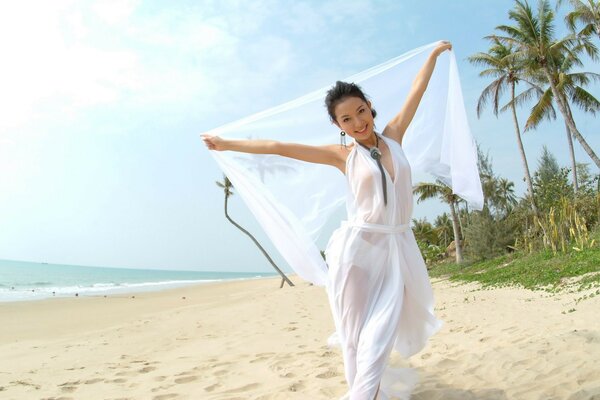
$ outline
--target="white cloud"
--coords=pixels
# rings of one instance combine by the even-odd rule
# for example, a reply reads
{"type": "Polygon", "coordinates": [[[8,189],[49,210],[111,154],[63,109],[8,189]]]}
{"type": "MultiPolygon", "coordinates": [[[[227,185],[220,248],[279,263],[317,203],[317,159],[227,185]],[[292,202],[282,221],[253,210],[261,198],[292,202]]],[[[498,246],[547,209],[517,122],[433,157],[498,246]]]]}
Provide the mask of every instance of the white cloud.
{"type": "Polygon", "coordinates": [[[87,106],[114,101],[119,98],[119,93],[136,85],[135,71],[138,67],[135,52],[120,50],[103,50],[87,45],[83,40],[87,38],[89,29],[85,25],[81,9],[75,7],[69,2],[62,2],[59,7],[44,7],[45,3],[35,4],[34,13],[30,4],[4,9],[0,21],[0,47],[2,51],[3,67],[0,73],[0,106],[5,117],[0,120],[0,131],[18,126],[39,117],[43,112],[74,111],[87,106]]]}
{"type": "Polygon", "coordinates": [[[40,13],[31,13],[32,4],[6,11],[0,19],[0,43],[6,62],[0,72],[0,105],[8,116],[0,121],[0,132],[45,117],[75,116],[97,105],[122,103],[118,108],[139,107],[187,110],[188,106],[211,112],[240,108],[251,102],[252,106],[269,105],[270,94],[278,90],[272,84],[302,72],[306,62],[285,32],[300,32],[303,23],[314,28],[326,27],[326,18],[349,18],[349,22],[371,14],[364,2],[335,2],[329,5],[297,3],[291,12],[273,0],[253,1],[207,1],[189,6],[164,8],[152,13],[138,11],[145,6],[138,0],[116,1],[78,2],[65,0],[57,7],[39,7],[40,13]],[[287,27],[283,33],[268,30],[275,22],[287,27]],[[254,100],[247,93],[259,93],[254,100]]]}
{"type": "Polygon", "coordinates": [[[105,22],[111,25],[126,22],[141,2],[140,0],[101,0],[93,3],[90,8],[93,12],[105,22]]]}

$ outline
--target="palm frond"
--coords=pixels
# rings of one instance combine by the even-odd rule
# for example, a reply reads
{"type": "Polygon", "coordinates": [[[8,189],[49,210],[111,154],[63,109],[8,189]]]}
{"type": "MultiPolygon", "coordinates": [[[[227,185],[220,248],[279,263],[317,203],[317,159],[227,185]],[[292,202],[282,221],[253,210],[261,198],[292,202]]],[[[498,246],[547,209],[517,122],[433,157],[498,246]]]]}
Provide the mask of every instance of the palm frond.
{"type": "Polygon", "coordinates": [[[514,106],[516,108],[521,106],[532,98],[537,94],[538,98],[542,96],[544,92],[542,89],[537,86],[533,86],[515,96],[514,100],[510,101],[500,109],[500,112],[504,112],[510,109],[514,106]]]}
{"type": "Polygon", "coordinates": [[[500,60],[487,53],[480,52],[468,57],[469,62],[476,65],[481,65],[494,67],[497,69],[502,69],[502,64],[500,60]]]}
{"type": "Polygon", "coordinates": [[[503,91],[504,83],[504,78],[501,78],[494,81],[483,90],[478,100],[477,107],[477,116],[480,117],[482,112],[484,108],[487,104],[490,99],[492,100],[492,108],[494,115],[498,116],[498,100],[500,96],[503,91]]]}
{"type": "Polygon", "coordinates": [[[585,111],[589,112],[593,115],[600,110],[600,102],[590,93],[581,87],[577,85],[573,90],[571,94],[571,101],[580,108],[585,111]]]}
{"type": "Polygon", "coordinates": [[[539,99],[538,103],[532,107],[530,114],[525,124],[524,131],[536,128],[539,124],[539,123],[545,119],[551,119],[556,118],[556,114],[554,109],[552,105],[553,97],[554,97],[551,88],[548,88],[539,99]]]}

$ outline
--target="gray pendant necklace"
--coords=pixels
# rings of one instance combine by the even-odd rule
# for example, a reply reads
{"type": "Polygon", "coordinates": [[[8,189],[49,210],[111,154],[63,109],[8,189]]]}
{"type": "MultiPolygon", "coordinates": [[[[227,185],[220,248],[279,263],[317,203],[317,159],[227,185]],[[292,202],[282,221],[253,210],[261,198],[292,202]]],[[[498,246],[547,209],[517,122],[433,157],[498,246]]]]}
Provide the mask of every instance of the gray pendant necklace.
{"type": "Polygon", "coordinates": [[[385,174],[381,161],[382,154],[378,147],[379,141],[379,137],[375,132],[376,142],[375,147],[369,148],[363,144],[357,141],[360,145],[369,151],[371,156],[376,162],[379,168],[381,175],[384,201],[384,205],[387,205],[387,186],[385,174]]]}

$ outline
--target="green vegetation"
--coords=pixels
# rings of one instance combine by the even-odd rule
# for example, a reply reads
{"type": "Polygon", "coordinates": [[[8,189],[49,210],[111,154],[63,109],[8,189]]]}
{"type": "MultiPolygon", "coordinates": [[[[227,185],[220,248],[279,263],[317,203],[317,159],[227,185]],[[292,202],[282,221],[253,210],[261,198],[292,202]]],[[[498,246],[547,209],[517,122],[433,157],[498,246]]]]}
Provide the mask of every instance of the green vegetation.
{"type": "MultiPolygon", "coordinates": [[[[567,290],[576,291],[598,288],[596,292],[600,295],[600,245],[580,251],[571,251],[555,255],[550,251],[546,250],[528,254],[518,252],[507,254],[488,260],[467,262],[463,264],[459,264],[448,262],[441,262],[433,265],[429,271],[430,276],[437,278],[446,277],[451,281],[478,282],[485,288],[490,288],[506,286],[518,286],[533,290],[541,290],[552,292],[567,290]]],[[[593,234],[597,242],[600,241],[600,229],[597,229],[593,234]]]]}
{"type": "Polygon", "coordinates": [[[514,194],[514,183],[494,173],[491,159],[478,148],[478,164],[484,197],[484,206],[482,211],[470,211],[465,203],[440,182],[418,184],[415,191],[418,201],[436,196],[449,205],[451,214],[437,217],[433,225],[424,219],[413,221],[413,230],[432,277],[445,277],[454,281],[477,281],[485,287],[515,286],[552,292],[566,290],[577,291],[592,290],[577,301],[600,295],[600,175],[591,171],[589,164],[576,161],[573,149],[574,144],[581,146],[594,167],[600,168],[600,159],[586,141],[571,112],[574,106],[593,118],[600,110],[600,102],[586,89],[600,80],[600,74],[581,71],[587,69],[582,60],[599,61],[597,44],[600,37],[600,0],[578,0],[558,1],[554,7],[569,6],[565,23],[570,32],[564,37],[556,37],[555,9],[548,0],[537,0],[535,8],[525,0],[515,0],[507,16],[508,23],[496,27],[494,33],[486,37],[490,44],[489,50],[469,56],[469,61],[482,68],[480,75],[486,82],[477,104],[478,117],[488,105],[496,117],[501,118],[506,110],[514,128],[508,134],[516,136],[516,150],[521,161],[527,191],[521,199],[514,194]],[[554,156],[544,147],[536,169],[532,174],[521,140],[522,130],[515,110],[525,107],[529,112],[523,126],[525,131],[534,131],[543,120],[563,119],[570,158],[570,167],[561,167],[554,156]]]}

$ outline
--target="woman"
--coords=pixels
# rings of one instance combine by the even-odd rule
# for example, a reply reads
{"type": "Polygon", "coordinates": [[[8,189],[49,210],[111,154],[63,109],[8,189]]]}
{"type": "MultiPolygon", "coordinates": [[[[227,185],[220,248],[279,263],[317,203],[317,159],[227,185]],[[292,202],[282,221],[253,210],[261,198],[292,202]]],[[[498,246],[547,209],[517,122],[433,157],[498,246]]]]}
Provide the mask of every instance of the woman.
{"type": "Polygon", "coordinates": [[[401,147],[403,136],[414,116],[434,69],[437,57],[452,46],[449,42],[441,42],[434,49],[417,75],[404,105],[398,114],[391,120],[380,134],[376,132],[374,120],[376,113],[368,99],[357,85],[339,82],[328,92],[325,102],[332,122],[341,129],[341,138],[348,136],[355,142],[348,145],[313,146],[265,140],[227,140],[216,136],[202,135],[204,141],[209,150],[226,150],[262,154],[274,154],[309,162],[334,166],[346,175],[350,194],[347,202],[348,222],[333,233],[326,250],[329,277],[327,291],[339,341],[342,348],[346,378],[350,389],[348,395],[351,400],[368,400],[385,398],[380,390],[380,383],[391,351],[394,346],[406,358],[424,347],[427,339],[441,327],[441,322],[433,316],[433,295],[425,266],[409,224],[412,213],[412,187],[410,167],[401,147]]]}

